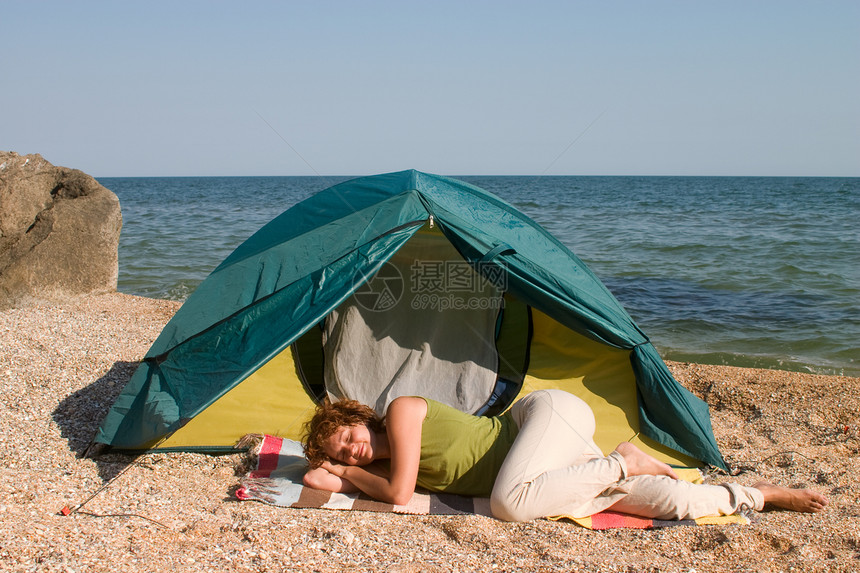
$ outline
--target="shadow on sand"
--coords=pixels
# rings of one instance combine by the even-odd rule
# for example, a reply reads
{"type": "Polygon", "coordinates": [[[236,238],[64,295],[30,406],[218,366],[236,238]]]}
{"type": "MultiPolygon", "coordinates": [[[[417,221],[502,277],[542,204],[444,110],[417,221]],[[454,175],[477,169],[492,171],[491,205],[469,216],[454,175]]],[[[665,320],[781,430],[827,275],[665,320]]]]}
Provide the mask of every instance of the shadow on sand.
{"type": "MultiPolygon", "coordinates": [[[[110,370],[96,381],[62,400],[52,414],[53,419],[60,429],[62,437],[68,441],[69,449],[79,457],[83,457],[95,436],[99,426],[116,399],[140,363],[119,361],[114,363],[110,370]]],[[[94,456],[94,460],[97,465],[100,478],[105,481],[112,479],[137,459],[137,455],[110,452],[94,456]]]]}

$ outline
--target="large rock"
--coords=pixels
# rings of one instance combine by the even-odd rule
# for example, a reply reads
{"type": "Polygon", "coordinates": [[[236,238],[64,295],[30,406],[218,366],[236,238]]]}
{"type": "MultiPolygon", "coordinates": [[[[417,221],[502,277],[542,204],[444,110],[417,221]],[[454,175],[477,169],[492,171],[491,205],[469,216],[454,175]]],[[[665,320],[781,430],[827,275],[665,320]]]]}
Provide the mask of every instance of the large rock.
{"type": "Polygon", "coordinates": [[[0,151],[0,308],[6,308],[35,300],[57,301],[86,294],[111,292],[116,290],[118,273],[118,244],[122,221],[119,201],[115,194],[102,186],[92,177],[78,170],[54,166],[37,154],[22,156],[16,153],[0,151]]]}

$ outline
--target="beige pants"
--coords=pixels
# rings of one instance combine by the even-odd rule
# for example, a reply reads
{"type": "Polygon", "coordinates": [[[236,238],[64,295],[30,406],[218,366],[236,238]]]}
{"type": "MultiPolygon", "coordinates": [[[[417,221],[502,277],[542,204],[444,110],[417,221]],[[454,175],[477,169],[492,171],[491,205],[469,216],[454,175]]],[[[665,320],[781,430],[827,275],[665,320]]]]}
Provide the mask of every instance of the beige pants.
{"type": "Polygon", "coordinates": [[[519,433],[498,474],[491,497],[491,507],[494,517],[509,521],[526,521],[541,517],[564,515],[574,517],[585,517],[608,508],[635,515],[660,519],[692,519],[709,515],[729,515],[737,512],[744,506],[760,510],[765,502],[759,490],[734,484],[716,485],[693,484],[663,476],[628,476],[624,458],[616,452],[605,457],[593,441],[595,425],[594,415],[586,403],[571,394],[558,390],[539,390],[531,393],[514,405],[511,412],[519,428],[519,433]]]}

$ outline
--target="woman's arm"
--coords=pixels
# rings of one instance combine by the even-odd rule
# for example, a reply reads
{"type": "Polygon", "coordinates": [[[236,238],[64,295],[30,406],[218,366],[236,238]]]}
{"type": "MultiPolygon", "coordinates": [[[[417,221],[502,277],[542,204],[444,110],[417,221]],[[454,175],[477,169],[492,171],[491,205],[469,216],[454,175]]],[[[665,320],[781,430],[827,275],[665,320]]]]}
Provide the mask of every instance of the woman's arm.
{"type": "Polygon", "coordinates": [[[390,404],[386,417],[386,430],[389,444],[390,462],[390,471],[388,475],[369,471],[367,467],[324,463],[322,467],[334,476],[345,480],[373,498],[397,505],[407,504],[414,492],[416,484],[420,457],[421,429],[427,410],[426,402],[420,397],[399,397],[390,404]]]}
{"type": "Polygon", "coordinates": [[[303,482],[305,486],[316,489],[341,493],[348,493],[360,491],[355,485],[345,479],[333,474],[323,467],[320,467],[310,470],[303,476],[303,482]]]}
{"type": "MultiPolygon", "coordinates": [[[[304,475],[303,480],[304,485],[311,488],[341,493],[350,493],[360,491],[358,487],[346,479],[336,474],[341,473],[338,467],[348,467],[341,464],[332,464],[329,462],[324,462],[322,466],[310,470],[304,475]]],[[[387,478],[388,474],[386,468],[382,467],[379,464],[374,463],[362,467],[368,472],[375,475],[387,478]]]]}

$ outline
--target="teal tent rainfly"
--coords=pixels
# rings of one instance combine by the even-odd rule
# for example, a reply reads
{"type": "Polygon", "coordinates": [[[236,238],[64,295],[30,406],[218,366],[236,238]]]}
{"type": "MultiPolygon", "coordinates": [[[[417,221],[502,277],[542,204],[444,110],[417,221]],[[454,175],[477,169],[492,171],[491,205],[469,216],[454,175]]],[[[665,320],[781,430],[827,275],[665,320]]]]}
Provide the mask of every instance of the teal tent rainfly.
{"type": "Polygon", "coordinates": [[[519,396],[540,388],[563,388],[589,402],[597,417],[596,443],[608,453],[619,441],[632,440],[648,452],[674,464],[726,466],[713,437],[707,405],[677,383],[649,340],[600,280],[567,248],[535,222],[498,197],[459,180],[411,170],[352,179],[326,189],[284,211],[237,248],[193,292],[162,331],[102,423],[93,442],[121,450],[170,449],[228,452],[244,433],[267,433],[297,439],[314,404],[325,396],[358,398],[382,412],[396,395],[422,394],[477,414],[502,412],[519,396]]]}

